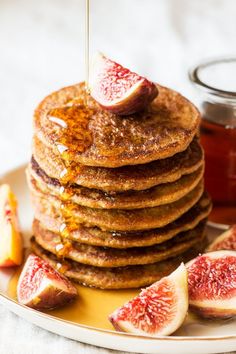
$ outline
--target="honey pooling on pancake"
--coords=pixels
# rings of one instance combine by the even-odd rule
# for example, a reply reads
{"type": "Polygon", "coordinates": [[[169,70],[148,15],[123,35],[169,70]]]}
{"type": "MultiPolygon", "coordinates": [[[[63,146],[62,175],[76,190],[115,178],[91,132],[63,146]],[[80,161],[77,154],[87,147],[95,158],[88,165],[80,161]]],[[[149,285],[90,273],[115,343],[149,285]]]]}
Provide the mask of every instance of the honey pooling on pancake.
{"type": "Polygon", "coordinates": [[[58,134],[59,136],[55,142],[55,144],[61,157],[64,162],[65,168],[62,172],[60,177],[60,181],[62,185],[66,184],[73,179],[80,170],[81,166],[74,162],[74,156],[75,154],[84,152],[92,143],[92,135],[88,127],[92,111],[86,107],[82,105],[74,105],[70,106],[66,106],[53,109],[48,112],[48,119],[52,122],[56,124],[60,127],[59,133],[58,134]]]}
{"type": "Polygon", "coordinates": [[[61,185],[60,192],[60,198],[62,202],[60,210],[63,220],[63,222],[60,228],[61,241],[56,250],[59,257],[64,257],[68,252],[71,246],[70,242],[65,240],[71,231],[79,227],[79,225],[72,220],[69,211],[69,201],[73,193],[73,191],[69,184],[69,181],[73,180],[80,171],[81,167],[79,164],[74,162],[74,157],[76,153],[84,152],[92,143],[92,135],[88,128],[88,126],[92,111],[83,105],[71,102],[72,105],[55,108],[49,111],[47,115],[49,120],[60,128],[58,132],[55,144],[62,159],[65,167],[60,176],[59,180],[61,185]]]}

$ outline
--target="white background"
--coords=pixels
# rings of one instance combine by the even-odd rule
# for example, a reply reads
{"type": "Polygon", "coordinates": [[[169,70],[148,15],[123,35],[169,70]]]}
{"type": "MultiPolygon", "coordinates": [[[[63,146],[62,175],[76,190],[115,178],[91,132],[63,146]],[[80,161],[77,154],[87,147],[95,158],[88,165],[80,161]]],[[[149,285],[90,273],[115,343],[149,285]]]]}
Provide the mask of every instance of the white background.
{"type": "MultiPolygon", "coordinates": [[[[84,0],[0,0],[0,173],[30,158],[30,146],[32,131],[32,116],[34,108],[43,97],[52,91],[64,86],[84,80],[84,0]]],[[[158,82],[176,89],[191,99],[196,100],[194,91],[188,81],[187,74],[189,67],[202,60],[213,56],[236,55],[236,0],[91,0],[91,42],[92,52],[98,49],[122,64],[158,82]]],[[[98,349],[94,349],[50,334],[26,323],[0,307],[0,353],[6,354],[15,353],[41,353],[46,352],[59,354],[70,353],[97,353],[98,349]]]]}

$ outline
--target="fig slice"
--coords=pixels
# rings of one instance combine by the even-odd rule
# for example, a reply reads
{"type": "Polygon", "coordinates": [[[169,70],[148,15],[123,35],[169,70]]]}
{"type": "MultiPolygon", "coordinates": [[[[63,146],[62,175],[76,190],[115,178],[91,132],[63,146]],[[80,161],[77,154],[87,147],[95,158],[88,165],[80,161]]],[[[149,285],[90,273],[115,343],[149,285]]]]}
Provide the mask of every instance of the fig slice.
{"type": "Polygon", "coordinates": [[[181,264],[175,271],[168,276],[163,278],[146,289],[143,289],[139,295],[111,314],[109,318],[115,329],[120,331],[147,336],[156,337],[162,335],[169,335],[178,329],[183,322],[186,316],[188,308],[187,272],[184,264],[181,264]]]}
{"type": "Polygon", "coordinates": [[[117,115],[128,115],[142,110],[157,96],[158,92],[156,85],[145,78],[140,76],[108,58],[102,54],[98,53],[91,69],[89,84],[90,94],[99,104],[103,108],[117,115]]]}
{"type": "Polygon", "coordinates": [[[236,315],[236,251],[224,250],[226,251],[220,251],[210,252],[199,256],[187,263],[186,265],[188,272],[189,302],[190,307],[193,311],[206,318],[228,318],[236,315]]]}
{"type": "Polygon", "coordinates": [[[227,250],[236,250],[236,225],[231,226],[228,230],[224,232],[220,235],[208,246],[207,251],[227,250]]]}
{"type": "Polygon", "coordinates": [[[53,268],[45,261],[39,257],[31,253],[28,257],[20,276],[17,286],[17,296],[19,303],[39,310],[48,309],[53,309],[67,304],[77,297],[77,289],[68,279],[53,268]]]}

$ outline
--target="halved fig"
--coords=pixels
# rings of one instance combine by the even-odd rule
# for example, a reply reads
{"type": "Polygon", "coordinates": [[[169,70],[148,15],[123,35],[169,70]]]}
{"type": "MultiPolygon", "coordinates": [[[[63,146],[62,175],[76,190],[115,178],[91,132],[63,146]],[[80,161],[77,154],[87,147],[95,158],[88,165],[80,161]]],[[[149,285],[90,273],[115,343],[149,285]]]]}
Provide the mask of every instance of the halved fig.
{"type": "Polygon", "coordinates": [[[39,257],[33,254],[30,254],[21,273],[17,286],[17,296],[19,303],[20,303],[38,310],[51,309],[65,305],[74,300],[77,295],[77,289],[68,279],[53,268],[45,261],[39,257]]]}
{"type": "Polygon", "coordinates": [[[22,261],[23,250],[22,243],[22,239],[19,226],[17,211],[17,202],[15,197],[9,185],[5,184],[0,186],[0,267],[8,267],[13,266],[20,265],[22,261]]]}
{"type": "Polygon", "coordinates": [[[230,251],[227,250],[221,251],[210,252],[199,256],[187,263],[189,295],[189,303],[192,310],[202,316],[208,318],[228,318],[236,315],[236,251],[230,251]]]}
{"type": "Polygon", "coordinates": [[[219,236],[208,246],[207,251],[227,250],[236,250],[236,225],[231,226],[228,230],[224,232],[219,236]]]}
{"type": "Polygon", "coordinates": [[[103,108],[113,113],[120,115],[128,115],[142,110],[157,96],[158,92],[156,85],[145,78],[127,69],[106,57],[103,54],[99,53],[94,61],[94,64],[91,69],[89,84],[89,87],[91,95],[99,104],[103,108]]]}
{"type": "Polygon", "coordinates": [[[185,267],[182,263],[173,273],[168,276],[163,278],[149,287],[141,291],[140,295],[136,297],[117,310],[108,317],[116,330],[136,334],[155,337],[162,335],[169,335],[178,329],[183,322],[186,316],[188,308],[187,272],[185,267]]]}

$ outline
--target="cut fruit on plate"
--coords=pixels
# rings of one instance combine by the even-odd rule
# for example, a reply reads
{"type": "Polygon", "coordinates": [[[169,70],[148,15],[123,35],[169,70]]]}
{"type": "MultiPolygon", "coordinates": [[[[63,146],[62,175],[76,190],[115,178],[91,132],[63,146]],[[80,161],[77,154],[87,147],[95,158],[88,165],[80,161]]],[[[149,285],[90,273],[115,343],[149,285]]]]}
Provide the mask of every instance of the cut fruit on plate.
{"type": "Polygon", "coordinates": [[[236,225],[231,226],[228,230],[224,232],[219,236],[208,246],[207,251],[211,251],[224,250],[236,250],[236,225]]]}
{"type": "Polygon", "coordinates": [[[210,252],[199,256],[187,263],[186,265],[188,272],[189,300],[190,307],[193,311],[202,316],[208,318],[228,318],[236,315],[236,251],[220,251],[210,252]]]}
{"type": "Polygon", "coordinates": [[[118,115],[128,115],[142,110],[157,96],[158,92],[156,85],[145,78],[127,69],[106,57],[103,54],[99,53],[95,59],[91,70],[89,82],[89,87],[91,95],[100,105],[103,108],[118,115]]]}
{"type": "Polygon", "coordinates": [[[33,254],[30,254],[21,273],[17,286],[17,296],[19,303],[39,310],[48,309],[53,309],[67,304],[74,300],[77,295],[77,289],[69,280],[54,269],[45,261],[39,257],[33,254]]]}
{"type": "Polygon", "coordinates": [[[22,241],[19,225],[17,213],[17,202],[15,197],[9,185],[8,184],[4,184],[0,186],[0,267],[7,267],[19,265],[22,263],[23,250],[22,241]]]}
{"type": "Polygon", "coordinates": [[[170,335],[180,327],[186,316],[188,307],[187,271],[183,263],[175,271],[168,276],[163,278],[149,287],[141,291],[140,295],[136,297],[117,310],[108,317],[116,330],[136,334],[155,337],[162,335],[170,335]]]}

